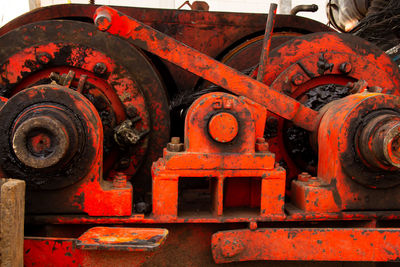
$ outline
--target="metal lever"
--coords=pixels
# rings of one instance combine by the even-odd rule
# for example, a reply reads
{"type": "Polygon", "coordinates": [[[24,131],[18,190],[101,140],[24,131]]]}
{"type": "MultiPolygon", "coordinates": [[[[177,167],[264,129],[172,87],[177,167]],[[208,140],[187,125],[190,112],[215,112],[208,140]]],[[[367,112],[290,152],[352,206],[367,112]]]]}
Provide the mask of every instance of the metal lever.
{"type": "Polygon", "coordinates": [[[264,38],[263,43],[262,51],[261,52],[260,61],[258,69],[257,78],[258,81],[263,82],[263,78],[265,77],[268,64],[269,54],[271,43],[276,14],[277,8],[277,4],[273,3],[271,3],[269,11],[267,21],[264,38]]]}
{"type": "Polygon", "coordinates": [[[312,131],[318,127],[319,119],[319,113],[303,105],[294,99],[277,91],[262,83],[229,67],[222,63],[156,30],[109,7],[103,6],[96,10],[94,17],[95,23],[98,29],[123,38],[134,45],[150,52],[186,70],[236,94],[244,96],[264,106],[270,111],[279,115],[284,118],[292,121],[297,125],[307,130],[312,131]]]}

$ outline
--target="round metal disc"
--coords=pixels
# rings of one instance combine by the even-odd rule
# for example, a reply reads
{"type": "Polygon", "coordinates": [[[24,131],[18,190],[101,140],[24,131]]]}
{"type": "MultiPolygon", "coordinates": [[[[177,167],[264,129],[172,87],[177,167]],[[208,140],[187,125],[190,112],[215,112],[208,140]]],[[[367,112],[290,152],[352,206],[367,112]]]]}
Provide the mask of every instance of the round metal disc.
{"type": "Polygon", "coordinates": [[[48,78],[51,72],[66,73],[72,69],[78,78],[82,75],[87,75],[87,82],[82,93],[94,104],[102,119],[105,138],[104,149],[105,153],[104,164],[104,174],[112,173],[116,170],[125,172],[130,176],[135,175],[135,189],[142,193],[151,188],[150,169],[151,164],[162,154],[162,150],[169,139],[170,124],[168,103],[166,91],[158,73],[143,53],[126,42],[108,34],[97,30],[94,25],[88,23],[73,21],[43,21],[20,27],[0,37],[0,96],[10,97],[19,91],[34,85],[50,83],[48,78]],[[115,127],[126,120],[135,118],[136,122],[134,126],[138,132],[148,132],[135,146],[127,147],[118,147],[111,138],[115,127]]]}

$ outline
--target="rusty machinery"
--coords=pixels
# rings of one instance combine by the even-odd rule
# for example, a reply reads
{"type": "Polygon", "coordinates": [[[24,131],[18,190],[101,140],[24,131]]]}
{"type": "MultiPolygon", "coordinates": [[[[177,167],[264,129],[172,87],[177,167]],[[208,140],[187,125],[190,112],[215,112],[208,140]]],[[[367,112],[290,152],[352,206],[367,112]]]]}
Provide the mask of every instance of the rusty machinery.
{"type": "Polygon", "coordinates": [[[396,261],[400,254],[400,229],[396,226],[400,218],[400,126],[399,69],[387,55],[375,46],[357,37],[336,33],[320,24],[300,17],[277,15],[273,5],[265,28],[265,15],[146,9],[97,7],[92,5],[64,5],[40,9],[18,18],[0,29],[0,86],[1,98],[0,171],[3,176],[24,179],[28,185],[25,250],[25,265],[85,265],[138,265],[169,266],[174,264],[201,266],[238,261],[265,260],[396,261]]]}

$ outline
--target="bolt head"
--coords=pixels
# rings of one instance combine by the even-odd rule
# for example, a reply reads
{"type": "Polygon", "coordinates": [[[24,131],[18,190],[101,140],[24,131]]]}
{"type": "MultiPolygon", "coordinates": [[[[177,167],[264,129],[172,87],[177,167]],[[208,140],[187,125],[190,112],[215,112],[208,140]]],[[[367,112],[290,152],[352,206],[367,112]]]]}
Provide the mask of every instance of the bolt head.
{"type": "Polygon", "coordinates": [[[180,152],[184,151],[184,144],[182,143],[178,144],[168,143],[167,146],[167,150],[171,152],[180,152]]]}
{"type": "Polygon", "coordinates": [[[180,142],[180,137],[172,137],[171,139],[171,143],[174,144],[179,144],[180,142]]]}
{"type": "Polygon", "coordinates": [[[133,106],[128,106],[126,110],[127,115],[129,118],[133,118],[137,116],[137,109],[133,106]]]}
{"type": "Polygon", "coordinates": [[[102,75],[103,74],[107,71],[107,67],[104,63],[100,62],[98,63],[96,63],[93,69],[93,72],[98,75],[102,75]]]}
{"type": "Polygon", "coordinates": [[[179,152],[184,151],[184,144],[180,142],[180,138],[178,137],[172,137],[171,140],[171,142],[167,144],[167,150],[171,152],[179,152]]]}
{"type": "Polygon", "coordinates": [[[268,152],[269,150],[269,143],[264,141],[265,142],[260,143],[256,143],[255,146],[255,151],[258,152],[268,152]]]}
{"type": "Polygon", "coordinates": [[[352,70],[352,65],[350,63],[346,62],[345,62],[341,64],[340,63],[339,70],[340,72],[344,74],[349,74],[352,70]]]}
{"type": "Polygon", "coordinates": [[[42,53],[37,54],[36,58],[39,63],[44,65],[48,64],[51,60],[52,58],[50,54],[46,52],[42,52],[42,53]]]}
{"type": "Polygon", "coordinates": [[[312,177],[309,173],[305,172],[303,172],[298,175],[298,179],[299,181],[308,182],[312,177]]]}
{"type": "Polygon", "coordinates": [[[112,20],[110,14],[106,11],[104,11],[97,14],[96,13],[95,24],[100,31],[106,31],[110,28],[112,24],[112,20]]]}
{"type": "Polygon", "coordinates": [[[305,82],[305,78],[303,74],[297,73],[299,74],[294,75],[291,80],[292,80],[292,82],[293,84],[298,86],[299,85],[303,84],[305,82]]]}

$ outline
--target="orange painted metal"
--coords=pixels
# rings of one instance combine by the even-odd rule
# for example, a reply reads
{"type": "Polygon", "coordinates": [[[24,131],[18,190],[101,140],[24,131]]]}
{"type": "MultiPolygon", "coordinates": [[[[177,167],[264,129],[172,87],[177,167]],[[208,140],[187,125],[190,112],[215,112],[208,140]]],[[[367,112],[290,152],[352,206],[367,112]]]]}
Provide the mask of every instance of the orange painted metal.
{"type": "Polygon", "coordinates": [[[43,215],[27,216],[27,220],[31,223],[38,223],[58,225],[62,225],[66,224],[73,225],[101,225],[124,224],[156,224],[160,223],[171,224],[177,223],[203,224],[236,223],[247,223],[252,221],[263,222],[319,222],[323,221],[340,222],[357,222],[378,220],[385,221],[393,221],[400,220],[400,211],[352,211],[330,212],[306,212],[290,203],[285,203],[285,214],[273,214],[261,216],[252,211],[248,212],[245,210],[230,210],[221,216],[213,216],[209,213],[200,213],[195,216],[189,213],[183,214],[175,219],[165,218],[158,218],[151,215],[147,216],[143,214],[135,214],[131,216],[119,217],[105,217],[81,215],[43,215]]]}
{"type": "MultiPolygon", "coordinates": [[[[285,180],[285,172],[283,168],[275,166],[274,155],[262,149],[256,152],[256,133],[261,134],[264,128],[264,124],[256,124],[254,115],[264,117],[266,110],[261,106],[245,98],[222,93],[210,93],[202,96],[195,101],[187,113],[185,124],[185,132],[184,151],[169,151],[165,148],[163,157],[154,163],[152,170],[153,178],[153,214],[154,218],[176,220],[178,215],[178,190],[179,180],[183,179],[188,180],[195,177],[201,177],[210,181],[211,199],[211,210],[214,216],[222,216],[224,212],[224,183],[231,178],[261,178],[261,198],[258,204],[260,216],[283,215],[285,180]],[[229,114],[237,120],[239,127],[236,137],[229,142],[221,143],[208,134],[209,122],[217,114],[229,114]]],[[[231,120],[222,120],[220,128],[230,127],[231,120]]]]}
{"type": "MultiPolygon", "coordinates": [[[[296,99],[304,104],[309,98],[308,94],[310,90],[319,86],[332,84],[346,86],[349,82],[353,82],[361,79],[367,81],[369,85],[381,87],[383,93],[399,95],[400,77],[397,66],[389,59],[385,53],[362,39],[352,36],[334,33],[317,33],[298,37],[287,42],[282,46],[271,51],[269,57],[269,64],[263,82],[275,89],[296,99]],[[318,71],[318,64],[321,54],[328,63],[333,65],[332,69],[326,70],[322,75],[318,71]],[[352,66],[350,72],[343,73],[340,67],[344,62],[352,66]]],[[[278,133],[285,132],[286,120],[270,112],[266,123],[275,125],[275,130],[278,134],[270,135],[267,139],[271,151],[275,153],[277,162],[282,161],[287,164],[287,186],[300,173],[305,170],[303,166],[298,165],[286,144],[285,135],[278,133]]],[[[308,166],[307,171],[316,173],[316,166],[308,166]]],[[[258,75],[256,70],[251,76],[254,78],[258,75]]]]}
{"type": "Polygon", "coordinates": [[[291,120],[298,125],[308,130],[315,130],[319,122],[318,112],[306,107],[292,98],[288,97],[284,94],[280,93],[242,73],[229,67],[206,55],[194,49],[189,47],[170,37],[138,21],[123,14],[112,8],[103,6],[97,9],[94,18],[96,24],[99,29],[121,37],[125,39],[133,44],[177,65],[182,68],[236,94],[248,97],[254,101],[265,106],[269,110],[287,119],[291,120]]]}
{"type": "Polygon", "coordinates": [[[208,127],[209,132],[212,138],[217,141],[222,143],[226,143],[231,141],[235,138],[237,134],[239,129],[237,128],[239,127],[238,123],[236,119],[232,114],[224,112],[220,112],[212,116],[209,122],[208,127]]]}
{"type": "MultiPolygon", "coordinates": [[[[212,12],[166,9],[156,9],[116,6],[115,8],[133,18],[139,18],[144,23],[214,58],[222,57],[235,45],[254,36],[264,30],[266,18],[266,14],[212,12]]],[[[91,21],[97,5],[66,4],[62,5],[53,5],[35,9],[17,18],[0,28],[0,36],[23,25],[44,21],[56,21],[68,18],[73,21],[91,21]]],[[[326,32],[333,31],[330,27],[313,20],[298,16],[278,15],[276,20],[274,37],[286,34],[293,36],[316,32],[326,32]]],[[[165,64],[172,76],[162,77],[168,79],[172,79],[178,88],[185,90],[193,88],[200,78],[167,62],[161,62],[156,61],[157,69],[165,64]]],[[[245,57],[245,61],[257,63],[259,58],[259,49],[245,57]]],[[[283,43],[287,38],[278,38],[271,43],[273,47],[283,43]]]]}
{"type": "Polygon", "coordinates": [[[340,100],[335,101],[325,107],[318,133],[318,143],[319,157],[317,178],[306,181],[296,180],[292,182],[292,200],[295,205],[307,212],[336,212],[346,210],[396,210],[400,208],[400,202],[397,197],[400,193],[398,177],[399,169],[395,162],[384,161],[387,165],[379,166],[379,154],[390,153],[393,149],[390,141],[397,140],[400,134],[396,129],[400,114],[398,113],[400,100],[398,96],[385,94],[364,92],[360,94],[354,94],[340,100]],[[373,127],[368,126],[372,123],[382,130],[371,133],[379,140],[378,144],[388,142],[386,145],[377,145],[363,140],[363,133],[373,127]],[[381,129],[387,126],[394,132],[389,136],[381,129]],[[374,155],[378,158],[372,162],[376,165],[369,164],[370,154],[374,155]],[[382,117],[390,116],[388,121],[383,120],[382,117]],[[365,149],[369,157],[365,157],[365,149]]]}
{"type": "MultiPolygon", "coordinates": [[[[37,211],[46,206],[48,211],[59,212],[77,211],[86,213],[93,216],[127,216],[132,214],[132,187],[129,182],[122,188],[114,188],[112,181],[108,181],[104,180],[102,175],[103,167],[103,129],[100,117],[92,103],[79,93],[63,86],[55,85],[42,85],[23,90],[8,100],[1,110],[1,114],[4,127],[10,127],[7,125],[14,122],[14,116],[18,115],[21,119],[27,112],[26,105],[31,106],[47,108],[55,108],[66,112],[73,109],[75,116],[82,120],[78,123],[84,123],[84,131],[81,136],[87,137],[86,142],[87,150],[83,150],[86,158],[80,160],[80,163],[84,162],[85,164],[76,169],[75,177],[68,177],[68,172],[62,173],[62,176],[53,177],[49,180],[38,184],[45,186],[53,186],[46,192],[45,196],[47,203],[43,203],[43,191],[35,190],[30,194],[28,205],[36,206],[37,211]],[[62,203],[55,206],[48,205],[48,203],[62,203]],[[9,117],[10,112],[17,114],[9,117]],[[60,107],[60,101],[64,106],[60,107]],[[53,183],[58,180],[58,184],[53,183]]],[[[7,165],[7,161],[5,161],[0,170],[4,177],[4,169],[7,165]]],[[[8,144],[2,148],[3,150],[8,148],[8,144]]],[[[30,186],[36,186],[34,180],[30,186]]]]}
{"type": "Polygon", "coordinates": [[[225,263],[237,261],[262,260],[285,260],[348,261],[397,261],[400,248],[400,230],[380,228],[373,229],[367,228],[353,228],[349,229],[341,228],[336,229],[330,228],[263,228],[265,229],[250,230],[246,229],[242,230],[223,231],[215,233],[212,238],[212,251],[214,259],[216,263],[225,263]]]}
{"type": "Polygon", "coordinates": [[[97,266],[141,266],[155,252],[145,252],[135,253],[124,251],[102,250],[84,250],[76,247],[77,240],[73,238],[44,238],[26,237],[24,243],[25,254],[24,263],[25,266],[44,266],[48,267],[57,266],[84,266],[88,267],[97,266]]]}
{"type": "Polygon", "coordinates": [[[111,250],[143,252],[144,251],[152,251],[156,249],[164,243],[168,235],[168,230],[155,228],[133,228],[111,227],[95,227],[91,228],[78,238],[76,243],[76,247],[83,250],[111,250]]]}
{"type": "MultiPolygon", "coordinates": [[[[249,77],[184,44],[111,8],[103,7],[96,10],[95,21],[98,29],[121,37],[136,46],[236,94],[213,92],[199,97],[186,112],[184,143],[174,137],[164,150],[163,156],[152,164],[152,213],[133,213],[132,189],[126,172],[116,172],[113,181],[103,180],[103,145],[101,120],[93,107],[84,108],[91,134],[98,135],[91,146],[96,152],[87,173],[73,186],[45,194],[49,201],[57,200],[89,215],[33,216],[32,222],[55,224],[98,224],[169,223],[172,228],[178,223],[194,229],[189,237],[178,231],[169,251],[155,255],[162,259],[178,247],[182,257],[191,255],[191,246],[209,254],[209,241],[212,234],[211,249],[216,263],[253,260],[311,260],[390,261],[398,260],[400,255],[399,228],[376,228],[377,220],[400,220],[399,184],[400,140],[400,98],[387,93],[398,94],[400,85],[399,73],[396,67],[383,52],[371,47],[365,42],[338,34],[316,34],[295,40],[268,53],[269,64],[263,64],[259,74],[257,70],[249,77]],[[294,174],[300,173],[282,159],[284,145],[264,138],[267,118],[278,118],[281,129],[284,123],[293,123],[309,131],[309,140],[318,155],[318,175],[302,173],[291,184],[290,192],[285,192],[286,168],[294,174]],[[322,85],[344,86],[359,79],[363,85],[363,92],[353,91],[343,98],[313,109],[306,105],[311,90],[322,85]],[[188,214],[181,213],[185,184],[199,182],[207,185],[209,201],[205,214],[195,209],[188,214]],[[225,231],[219,230],[234,228],[221,223],[249,223],[249,229],[225,231]],[[336,227],[326,228],[308,228],[328,220],[336,227]],[[301,222],[305,228],[293,228],[293,222],[301,222]],[[260,223],[270,228],[257,229],[260,223]],[[182,235],[187,239],[179,245],[182,235]],[[383,93],[369,93],[374,89],[383,93]]],[[[52,255],[49,264],[57,265],[64,261],[68,264],[85,266],[142,264],[151,255],[146,251],[154,249],[164,242],[168,231],[161,229],[94,227],[76,239],[26,239],[26,265],[44,265],[47,261],[40,255],[52,255]]],[[[88,105],[78,91],[70,94],[77,96],[77,104],[88,105]]],[[[22,67],[23,58],[18,53],[11,57],[22,67]]],[[[18,83],[19,76],[7,71],[11,82],[18,83]]],[[[35,138],[32,142],[37,151],[42,150],[35,138]]],[[[36,60],[46,62],[47,57],[38,56],[36,60]]],[[[160,129],[154,129],[158,135],[166,134],[160,129]]],[[[118,105],[120,114],[125,114],[122,106],[118,105]]],[[[51,231],[52,226],[45,230],[50,237],[51,231]]],[[[48,51],[49,46],[37,47],[48,51]]],[[[54,52],[61,48],[56,44],[54,52]]]]}

